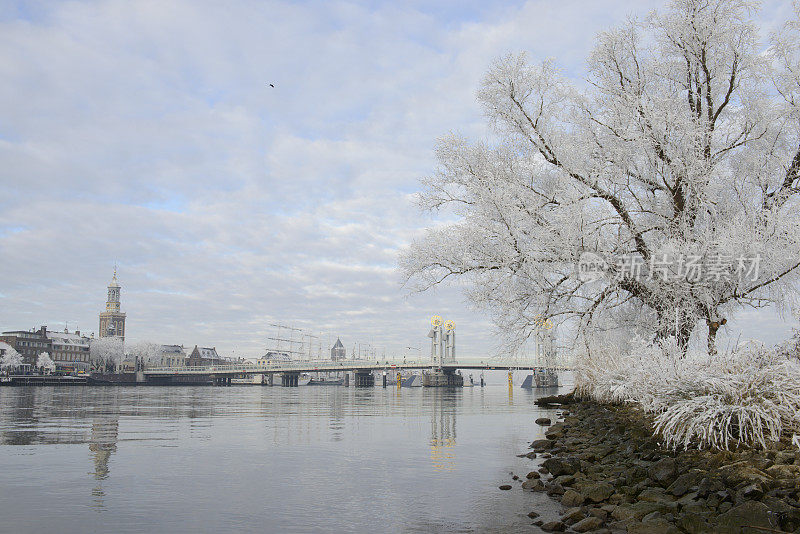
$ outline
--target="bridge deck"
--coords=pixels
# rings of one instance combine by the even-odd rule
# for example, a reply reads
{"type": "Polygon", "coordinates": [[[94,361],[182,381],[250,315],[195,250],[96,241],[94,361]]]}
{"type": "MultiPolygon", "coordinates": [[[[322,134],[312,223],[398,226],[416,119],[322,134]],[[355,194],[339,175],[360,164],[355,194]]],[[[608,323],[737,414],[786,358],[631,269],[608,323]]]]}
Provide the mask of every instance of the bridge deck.
{"type": "MultiPolygon", "coordinates": [[[[145,375],[215,375],[238,374],[265,374],[295,372],[377,371],[433,369],[435,365],[429,360],[371,362],[373,361],[356,360],[340,361],[323,360],[319,361],[307,361],[277,362],[273,364],[261,365],[251,363],[227,365],[182,367],[149,367],[144,370],[145,375]]],[[[530,361],[472,361],[466,360],[446,363],[442,365],[443,369],[517,370],[524,369],[545,368],[540,362],[530,361]]],[[[568,367],[557,367],[562,370],[568,367]]]]}

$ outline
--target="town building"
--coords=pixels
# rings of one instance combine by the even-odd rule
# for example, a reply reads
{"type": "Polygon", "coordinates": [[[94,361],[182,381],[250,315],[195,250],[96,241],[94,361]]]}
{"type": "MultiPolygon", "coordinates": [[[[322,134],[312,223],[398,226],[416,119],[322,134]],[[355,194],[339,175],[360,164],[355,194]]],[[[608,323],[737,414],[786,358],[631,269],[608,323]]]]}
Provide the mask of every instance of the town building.
{"type": "Polygon", "coordinates": [[[198,347],[196,344],[193,350],[188,357],[187,365],[191,367],[194,366],[201,366],[216,365],[224,363],[228,363],[221,358],[214,347],[209,348],[205,347],[198,347]]]}
{"type": "Polygon", "coordinates": [[[330,351],[332,361],[342,360],[346,359],[346,350],[344,346],[337,336],[337,340],[333,347],[332,347],[330,351]]]}
{"type": "Polygon", "coordinates": [[[46,326],[42,326],[37,330],[23,331],[25,330],[3,332],[0,336],[0,341],[6,343],[19,353],[23,359],[23,363],[20,367],[20,371],[28,371],[35,368],[38,355],[43,352],[51,353],[52,347],[51,341],[47,336],[46,326]]]}
{"type": "Polygon", "coordinates": [[[56,365],[56,369],[86,371],[90,370],[91,365],[90,356],[90,343],[91,339],[80,335],[80,331],[76,331],[72,334],[65,328],[64,332],[47,331],[46,334],[51,343],[51,347],[50,356],[56,365]]]}
{"type": "Polygon", "coordinates": [[[187,357],[183,345],[161,345],[160,354],[161,352],[161,366],[170,367],[182,367],[186,366],[187,357]]]}
{"type": "Polygon", "coordinates": [[[292,361],[292,359],[288,353],[279,351],[268,351],[265,355],[258,359],[257,360],[257,365],[262,366],[267,366],[277,364],[284,363],[292,361]]]}
{"type": "Polygon", "coordinates": [[[126,314],[121,311],[121,304],[120,299],[121,287],[118,283],[116,277],[116,267],[112,280],[108,287],[106,310],[99,314],[99,338],[117,336],[124,340],[125,334],[125,324],[126,314]]]}

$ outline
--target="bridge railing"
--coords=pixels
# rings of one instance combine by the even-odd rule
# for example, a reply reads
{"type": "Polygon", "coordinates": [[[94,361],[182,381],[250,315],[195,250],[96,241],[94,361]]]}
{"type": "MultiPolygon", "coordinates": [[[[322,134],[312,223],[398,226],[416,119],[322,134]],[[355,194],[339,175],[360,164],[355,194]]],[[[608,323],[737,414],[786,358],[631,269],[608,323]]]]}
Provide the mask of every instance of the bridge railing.
{"type": "MultiPolygon", "coordinates": [[[[154,366],[145,368],[145,373],[151,374],[162,373],[225,373],[238,372],[247,373],[270,372],[290,372],[294,371],[303,372],[363,369],[378,370],[396,368],[425,368],[433,366],[433,362],[428,358],[411,360],[351,360],[336,361],[326,360],[305,360],[257,363],[239,363],[205,366],[154,366]]],[[[492,358],[479,359],[475,358],[467,358],[444,364],[448,367],[469,366],[477,366],[489,368],[497,366],[525,369],[547,367],[544,363],[535,359],[527,360],[492,358]]],[[[558,369],[569,369],[570,365],[558,365],[558,369]]]]}

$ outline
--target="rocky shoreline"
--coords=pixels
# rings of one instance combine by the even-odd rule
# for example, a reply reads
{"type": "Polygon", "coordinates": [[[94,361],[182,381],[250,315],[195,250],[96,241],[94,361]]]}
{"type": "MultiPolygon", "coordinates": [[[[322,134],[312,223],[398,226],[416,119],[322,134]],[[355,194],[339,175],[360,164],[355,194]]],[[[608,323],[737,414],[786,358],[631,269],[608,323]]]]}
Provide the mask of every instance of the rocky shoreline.
{"type": "Polygon", "coordinates": [[[665,533],[749,533],[800,532],[800,452],[784,441],[767,450],[743,449],[735,452],[708,450],[671,451],[661,447],[658,438],[652,435],[650,419],[635,407],[626,405],[609,406],[587,401],[577,401],[569,396],[562,399],[562,420],[547,429],[544,439],[534,441],[527,456],[537,462],[539,469],[521,477],[516,475],[505,489],[545,492],[565,506],[560,520],[544,522],[535,509],[528,514],[541,529],[548,532],[665,533]]]}

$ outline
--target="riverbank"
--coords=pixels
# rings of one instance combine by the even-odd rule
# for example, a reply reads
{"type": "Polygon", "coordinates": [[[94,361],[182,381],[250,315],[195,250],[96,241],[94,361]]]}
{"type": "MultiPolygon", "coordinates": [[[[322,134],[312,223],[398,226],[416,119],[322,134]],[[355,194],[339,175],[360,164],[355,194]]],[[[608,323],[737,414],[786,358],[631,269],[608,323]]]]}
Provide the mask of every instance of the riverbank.
{"type": "Polygon", "coordinates": [[[523,490],[546,492],[565,507],[559,521],[539,521],[535,509],[530,515],[544,531],[659,533],[733,533],[800,532],[800,452],[787,442],[781,442],[767,450],[744,449],[732,452],[709,450],[672,451],[661,447],[658,438],[652,436],[651,419],[635,407],[628,405],[603,405],[589,401],[579,401],[563,406],[564,418],[546,430],[546,439],[534,441],[531,446],[541,467],[520,480],[523,490]]]}

